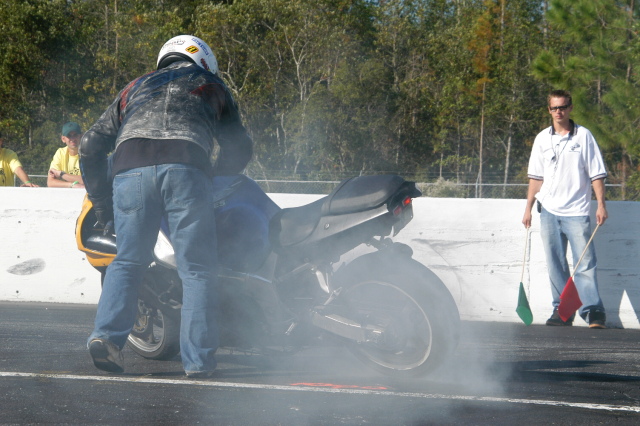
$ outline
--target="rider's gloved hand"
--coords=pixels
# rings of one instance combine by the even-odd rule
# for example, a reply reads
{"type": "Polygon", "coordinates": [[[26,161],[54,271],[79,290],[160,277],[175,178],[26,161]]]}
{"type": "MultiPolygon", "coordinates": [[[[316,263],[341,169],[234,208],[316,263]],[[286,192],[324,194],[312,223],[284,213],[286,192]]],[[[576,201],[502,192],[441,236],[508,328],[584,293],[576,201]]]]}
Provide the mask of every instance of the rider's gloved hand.
{"type": "Polygon", "coordinates": [[[114,222],[115,221],[111,220],[107,222],[108,223],[104,226],[103,235],[106,236],[111,234],[115,234],[114,226],[114,222]]]}
{"type": "Polygon", "coordinates": [[[113,222],[114,216],[113,209],[112,205],[108,204],[104,205],[99,204],[95,205],[94,203],[94,212],[95,212],[98,224],[100,227],[104,228],[104,234],[106,235],[113,232],[113,222]]]}

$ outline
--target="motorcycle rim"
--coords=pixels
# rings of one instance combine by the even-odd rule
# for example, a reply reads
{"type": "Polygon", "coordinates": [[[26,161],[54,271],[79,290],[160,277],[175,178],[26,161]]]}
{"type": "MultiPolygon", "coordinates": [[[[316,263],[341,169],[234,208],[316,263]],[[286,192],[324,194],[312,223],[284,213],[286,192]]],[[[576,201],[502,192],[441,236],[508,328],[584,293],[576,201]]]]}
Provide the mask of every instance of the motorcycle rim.
{"type": "Polygon", "coordinates": [[[434,370],[451,354],[457,345],[459,334],[459,317],[455,302],[442,282],[427,268],[411,259],[400,258],[387,259],[380,255],[364,256],[336,273],[336,287],[341,287],[342,291],[334,305],[343,315],[358,322],[367,332],[365,342],[352,342],[348,346],[352,353],[365,364],[385,374],[407,377],[420,377],[434,370]]]}
{"type": "Polygon", "coordinates": [[[168,360],[173,358],[179,353],[179,321],[169,315],[164,314],[161,309],[146,306],[142,300],[138,300],[138,312],[134,326],[128,338],[128,345],[138,354],[148,359],[163,360],[168,360]]]}
{"type": "Polygon", "coordinates": [[[423,365],[429,358],[432,352],[434,340],[432,325],[429,317],[414,297],[392,283],[380,281],[367,281],[355,284],[347,289],[344,295],[349,310],[355,313],[356,319],[363,324],[384,330],[380,336],[374,341],[361,343],[356,346],[358,354],[365,357],[369,361],[385,369],[402,371],[415,369],[423,365]]]}

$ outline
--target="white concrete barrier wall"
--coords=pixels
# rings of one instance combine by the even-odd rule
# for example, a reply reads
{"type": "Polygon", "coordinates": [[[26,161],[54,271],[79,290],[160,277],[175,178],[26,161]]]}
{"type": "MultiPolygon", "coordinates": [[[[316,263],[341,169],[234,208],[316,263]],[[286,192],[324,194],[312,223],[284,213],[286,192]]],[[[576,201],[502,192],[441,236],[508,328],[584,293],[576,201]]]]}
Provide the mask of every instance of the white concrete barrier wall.
{"type": "MultiPolygon", "coordinates": [[[[414,248],[414,258],[432,269],[448,287],[456,300],[463,320],[520,322],[515,311],[522,271],[526,232],[521,222],[525,200],[419,198],[414,201],[414,220],[395,238],[414,248]]],[[[0,188],[0,300],[94,304],[98,301],[100,290],[99,275],[77,249],[75,239],[75,223],[84,195],[83,190],[39,188],[0,188]]],[[[598,275],[601,295],[607,311],[608,324],[615,327],[640,328],[640,262],[638,249],[640,234],[640,202],[608,202],[610,218],[594,238],[598,259],[598,275]]],[[[542,324],[551,313],[551,296],[539,231],[539,216],[535,213],[524,271],[523,283],[528,290],[535,323],[542,324]]],[[[280,206],[287,207],[305,204],[319,197],[312,195],[270,194],[280,206]]],[[[575,325],[586,326],[582,319],[577,319],[575,325]]]]}

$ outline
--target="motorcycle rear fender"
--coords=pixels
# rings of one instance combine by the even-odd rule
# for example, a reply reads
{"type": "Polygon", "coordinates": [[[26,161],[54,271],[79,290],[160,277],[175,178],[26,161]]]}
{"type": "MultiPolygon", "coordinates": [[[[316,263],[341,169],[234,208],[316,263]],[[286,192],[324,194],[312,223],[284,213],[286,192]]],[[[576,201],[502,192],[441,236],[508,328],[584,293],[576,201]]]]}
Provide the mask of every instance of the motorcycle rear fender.
{"type": "Polygon", "coordinates": [[[352,247],[367,241],[374,236],[396,235],[413,217],[411,199],[421,195],[415,184],[395,175],[368,176],[345,180],[328,196],[304,206],[286,209],[275,215],[270,224],[270,239],[276,250],[282,252],[314,250],[314,246],[331,245],[336,238],[352,240],[352,247]]]}
{"type": "Polygon", "coordinates": [[[346,253],[362,244],[370,244],[375,237],[388,237],[394,235],[411,220],[412,216],[411,204],[407,206],[399,216],[395,216],[387,210],[386,204],[375,210],[375,217],[371,211],[322,218],[321,223],[308,238],[302,243],[278,249],[277,252],[282,256],[300,259],[311,258],[318,262],[325,260],[329,260],[346,253]]]}

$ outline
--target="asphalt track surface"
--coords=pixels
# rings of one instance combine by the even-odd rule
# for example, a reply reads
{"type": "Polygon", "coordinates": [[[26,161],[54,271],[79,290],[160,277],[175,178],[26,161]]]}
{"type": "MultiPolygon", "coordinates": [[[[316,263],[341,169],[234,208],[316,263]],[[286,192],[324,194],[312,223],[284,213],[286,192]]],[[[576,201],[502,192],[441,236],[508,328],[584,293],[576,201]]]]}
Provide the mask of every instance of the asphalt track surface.
{"type": "Polygon", "coordinates": [[[238,425],[390,425],[467,424],[471,425],[592,424],[640,424],[640,330],[591,330],[585,327],[564,327],[526,326],[522,324],[464,322],[461,342],[456,353],[435,373],[423,379],[400,379],[378,375],[364,368],[344,349],[334,344],[309,349],[289,357],[276,359],[240,353],[220,353],[216,376],[207,380],[191,380],[184,376],[179,358],[169,361],[148,361],[125,348],[126,374],[109,375],[94,368],[85,345],[92,326],[96,306],[0,302],[0,424],[185,424],[238,425]]]}

